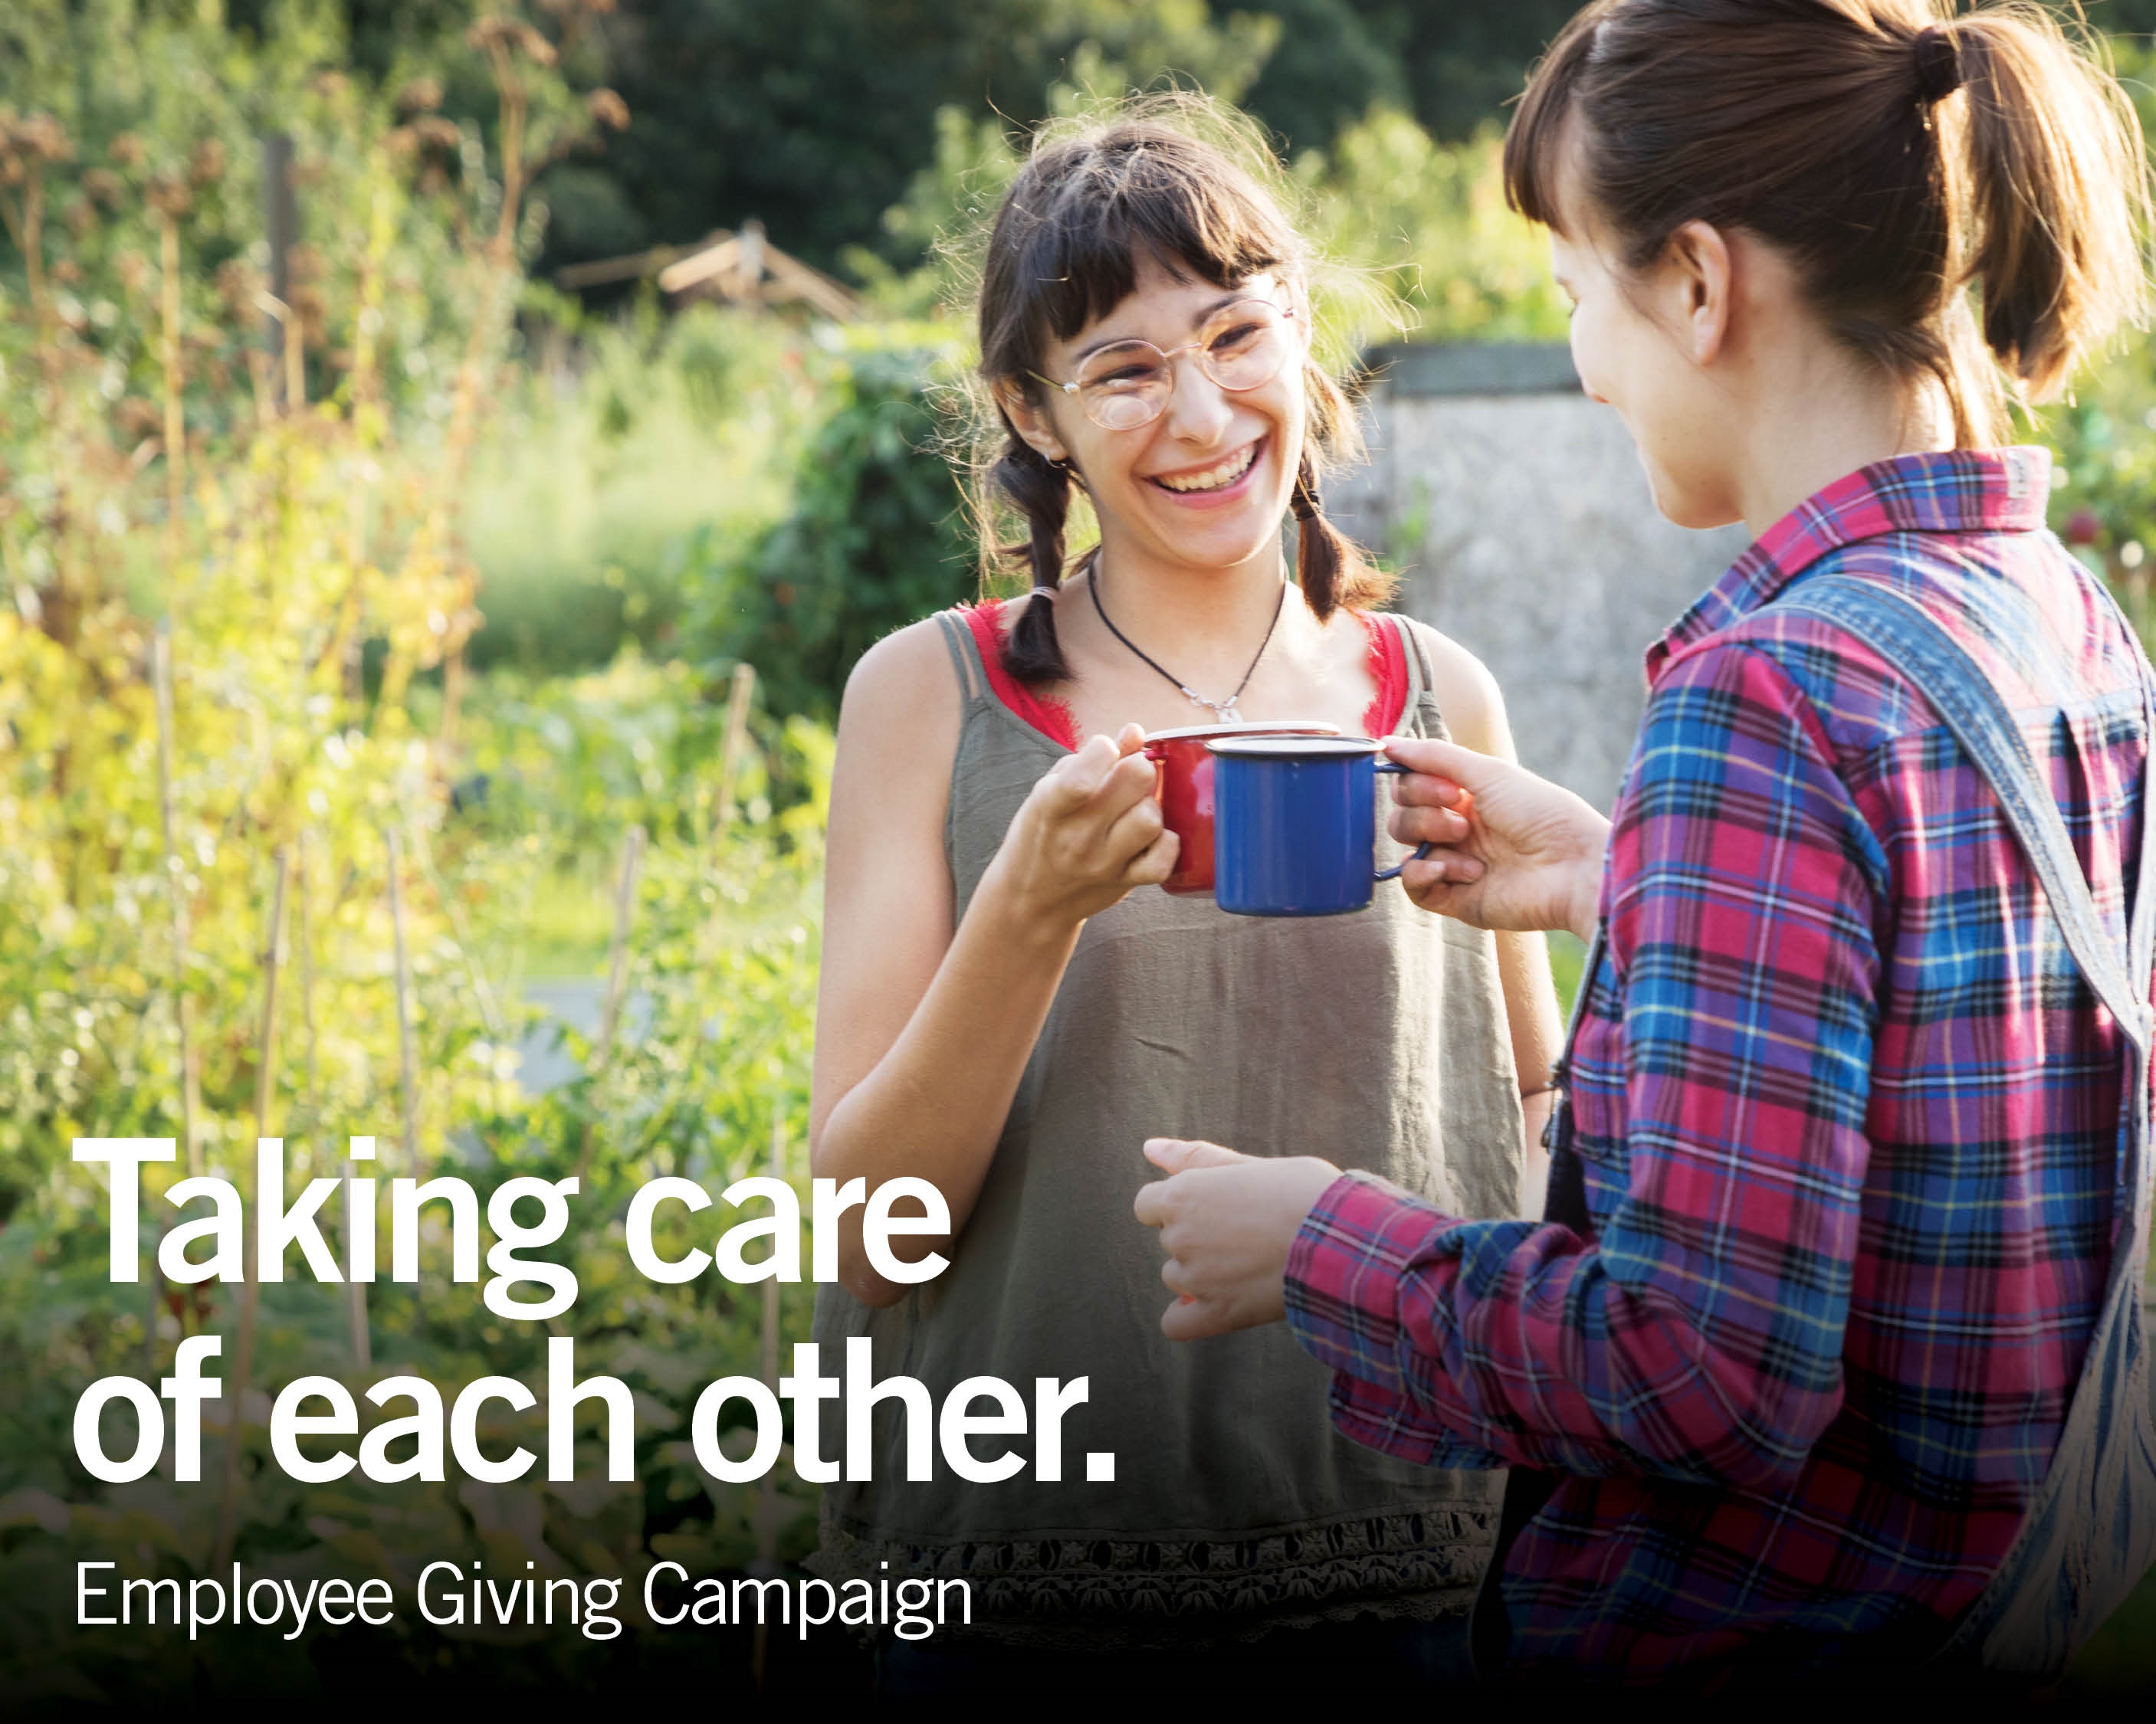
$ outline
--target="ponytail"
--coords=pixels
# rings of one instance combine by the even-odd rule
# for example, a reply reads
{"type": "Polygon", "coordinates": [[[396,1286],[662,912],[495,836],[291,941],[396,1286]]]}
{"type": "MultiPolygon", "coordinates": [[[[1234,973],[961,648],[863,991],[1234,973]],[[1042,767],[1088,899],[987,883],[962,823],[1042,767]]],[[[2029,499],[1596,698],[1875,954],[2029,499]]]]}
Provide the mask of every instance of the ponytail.
{"type": "Polygon", "coordinates": [[[1960,447],[2005,441],[2009,399],[2028,403],[2058,391],[2079,358],[2144,310],[2145,156],[2131,109],[2114,80],[2073,45],[2046,8],[2010,1],[1949,17],[1938,0],[1594,0],[1559,35],[1533,73],[1506,136],[1504,168],[1508,202],[1531,219],[1563,229],[1564,178],[1576,160],[1579,192],[1630,269],[1651,265],[1677,228],[1691,220],[1754,233],[1795,262],[1813,308],[1846,348],[1899,382],[1936,382],[1946,393],[1960,447]]]}
{"type": "Polygon", "coordinates": [[[1984,341],[2027,399],[2046,398],[2062,387],[2082,354],[2120,325],[2143,316],[2146,289],[2142,245],[2148,213],[2145,163],[2136,118],[2117,81],[2075,52],[2051,15],[2032,8],[1979,12],[1935,31],[1952,44],[1964,91],[1969,202],[1974,231],[1967,274],[1979,289],[1984,341]]]}

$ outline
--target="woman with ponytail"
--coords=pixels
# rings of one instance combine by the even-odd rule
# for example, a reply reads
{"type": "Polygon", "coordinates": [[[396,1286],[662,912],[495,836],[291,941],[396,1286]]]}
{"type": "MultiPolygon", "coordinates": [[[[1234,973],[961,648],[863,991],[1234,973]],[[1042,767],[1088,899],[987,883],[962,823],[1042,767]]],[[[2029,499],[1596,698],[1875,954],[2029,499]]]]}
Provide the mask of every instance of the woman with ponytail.
{"type": "Polygon", "coordinates": [[[2119,88],[2035,6],[1951,11],[1923,0],[1598,0],[1563,31],[1533,75],[1506,144],[1512,201],[1549,230],[1582,382],[1625,418],[1666,516],[1693,527],[1744,521],[1756,542],[1647,654],[1650,702],[1611,820],[1517,767],[1436,742],[1411,742],[1394,834],[1440,847],[1404,875],[1427,907],[1482,928],[1571,928],[1595,942],[1566,1056],[1544,1222],[1476,1221],[1317,1157],[1252,1161],[1187,1141],[1149,1147],[1172,1177],[1142,1196],[1140,1218],[1169,1230],[1170,1333],[1200,1337],[1279,1317],[1334,1373],[1339,1425],[1389,1454],[1513,1468],[1475,1655],[1523,1675],[1708,1678],[1788,1701],[1793,1680],[1913,1675],[1933,1704],[1961,1680],[1987,1700],[2048,1680],[2156,1558],[2156,1457],[2143,1337],[2156,849],[2148,834],[2151,669],[2110,594],[2045,529],[2048,454],[2007,445],[2010,402],[2046,395],[2144,299],[2143,146],[2119,88]]]}
{"type": "Polygon", "coordinates": [[[1346,732],[1439,737],[1511,757],[1496,691],[1471,656],[1430,629],[1373,613],[1385,585],[1323,516],[1319,479],[1353,430],[1339,389],[1311,357],[1310,258],[1264,182],[1270,162],[1210,107],[1184,96],[1044,137],[1004,199],[988,238],[978,310],[983,392],[994,430],[983,518],[1016,516],[1024,535],[1000,552],[1032,589],[903,629],[864,656],[845,692],[832,803],[811,1152],[819,1178],[928,1181],[951,1219],[948,1234],[898,1241],[906,1260],[948,1260],[932,1280],[866,1255],[857,1208],[816,1320],[827,1357],[866,1337],[879,1378],[903,1370],[942,1401],[968,1378],[1086,1383],[1061,1425],[1061,1459],[991,1483],[916,1474],[906,1412],[888,1400],[876,1412],[871,1472],[826,1485],[824,1573],[970,1583],[974,1624],[957,1641],[887,1641],[879,1656],[891,1691],[991,1686],[1009,1674],[1048,1672],[1065,1691],[1193,1675],[1197,1655],[1272,1697],[1300,1681],[1313,1644],[1358,1650],[1376,1683],[1426,1674],[1455,1649],[1495,1526],[1496,1486],[1486,1472],[1433,1472],[1363,1450],[1330,1430],[1323,1373],[1280,1334],[1238,1337],[1197,1355],[1159,1336],[1158,1260],[1126,1222],[1144,1135],[1165,1117],[1267,1151],[1317,1130],[1358,1164],[1467,1214],[1519,1213],[1528,1143],[1545,1116],[1557,1016],[1540,938],[1449,930],[1392,893],[1358,916],[1316,921],[1249,920],[1158,889],[1176,856],[1156,805],[1145,733],[1216,721],[1323,721],[1346,732]],[[1099,538],[1074,561],[1070,522],[1083,504],[1099,538]]]}

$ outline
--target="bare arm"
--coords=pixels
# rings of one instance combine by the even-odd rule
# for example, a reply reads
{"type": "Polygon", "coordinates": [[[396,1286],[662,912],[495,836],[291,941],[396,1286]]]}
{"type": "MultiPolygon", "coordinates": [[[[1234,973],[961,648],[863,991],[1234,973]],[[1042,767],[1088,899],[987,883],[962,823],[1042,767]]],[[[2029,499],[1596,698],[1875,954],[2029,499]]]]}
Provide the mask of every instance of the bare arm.
{"type": "MultiPolygon", "coordinates": [[[[1519,1198],[1522,1214],[1539,1217],[1547,1187],[1549,1157],[1541,1138],[1554,1101],[1553,1075],[1563,1034],[1545,937],[1540,931],[1499,931],[1495,937],[1500,983],[1522,1101],[1524,1136],[1519,1198]]],[[[1456,742],[1481,753],[1517,765],[1517,757],[1499,688],[1484,664],[1456,644],[1440,635],[1430,642],[1442,708],[1456,742]]]]}
{"type": "MultiPolygon", "coordinates": [[[[1017,1086],[1083,922],[1137,884],[1165,877],[1175,851],[1150,795],[1154,769],[1135,749],[1136,730],[1115,741],[1097,736],[1045,776],[1024,803],[959,924],[942,840],[949,772],[958,736],[960,698],[933,622],[904,629],[865,654],[850,680],[841,714],[826,859],[824,939],[811,1098],[810,1167],[818,1178],[865,1178],[870,1190],[895,1177],[924,1178],[939,1188],[957,1234],[976,1203],[1017,1086]]],[[[841,1282],[866,1303],[889,1305],[905,1291],[868,1265],[858,1208],[846,1213],[840,1243],[841,1282]]],[[[894,1242],[911,1261],[947,1245],[949,1239],[920,1237],[894,1242]]]]}

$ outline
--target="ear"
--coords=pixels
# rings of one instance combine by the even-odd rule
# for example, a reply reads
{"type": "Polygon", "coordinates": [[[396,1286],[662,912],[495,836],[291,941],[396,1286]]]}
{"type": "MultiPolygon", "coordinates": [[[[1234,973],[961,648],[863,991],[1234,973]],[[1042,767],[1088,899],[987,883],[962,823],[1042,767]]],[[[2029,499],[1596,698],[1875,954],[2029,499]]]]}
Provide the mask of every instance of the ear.
{"type": "Polygon", "coordinates": [[[1729,336],[1734,305],[1734,257],[1728,239],[1718,228],[1697,219],[1682,225],[1671,235],[1666,254],[1676,328],[1692,362],[1702,367],[1711,363],[1720,355],[1729,336]]]}
{"type": "Polygon", "coordinates": [[[1014,380],[1003,379],[994,383],[993,389],[997,403],[1019,437],[1050,462],[1068,460],[1068,450],[1056,434],[1047,413],[1035,405],[1014,380]]]}

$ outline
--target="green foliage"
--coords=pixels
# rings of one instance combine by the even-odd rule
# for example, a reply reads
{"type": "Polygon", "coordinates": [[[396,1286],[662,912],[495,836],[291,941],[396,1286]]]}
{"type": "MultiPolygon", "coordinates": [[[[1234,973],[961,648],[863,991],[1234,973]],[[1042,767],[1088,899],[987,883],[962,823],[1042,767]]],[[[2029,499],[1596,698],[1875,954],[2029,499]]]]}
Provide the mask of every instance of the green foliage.
{"type": "Polygon", "coordinates": [[[1351,300],[1333,308],[1335,330],[1359,343],[1383,333],[1383,318],[1396,316],[1415,340],[1565,340],[1568,320],[1563,297],[1551,278],[1546,236],[1505,206],[1500,167],[1500,136],[1491,129],[1459,146],[1441,145],[1404,112],[1378,107],[1342,131],[1328,151],[1305,152],[1296,162],[1314,238],[1377,293],[1378,316],[1351,300]]]}
{"type": "Polygon", "coordinates": [[[1247,85],[1277,38],[1277,25],[1243,8],[1216,21],[1201,0],[957,0],[930,8],[872,0],[807,0],[782,7],[756,0],[641,0],[608,23],[609,74],[639,119],[605,162],[655,238],[679,241],[760,216],[777,243],[819,264],[829,264],[848,244],[873,244],[881,212],[897,202],[933,143],[933,115],[952,103],[1032,118],[1047,112],[1046,92],[1087,55],[1139,85],[1172,70],[1231,98],[1247,85]]]}
{"type": "MultiPolygon", "coordinates": [[[[827,733],[759,724],[736,787],[750,820],[720,824],[712,716],[682,672],[629,660],[584,684],[473,685],[458,650],[476,619],[463,511],[469,456],[503,397],[494,383],[527,228],[515,194],[519,170],[457,131],[454,173],[371,91],[308,68],[334,34],[250,45],[205,19],[111,5],[69,13],[140,31],[92,108],[0,123],[0,188],[19,270],[0,295],[0,567],[11,592],[0,624],[0,1372],[18,1388],[0,1414],[0,1706],[154,1700],[405,1675],[590,1686],[640,1665],[636,1643],[440,1634],[414,1620],[358,1640],[83,1634],[70,1625],[73,1563],[110,1559],[126,1577],[184,1579],[208,1569],[227,1440],[241,1456],[235,1556],[257,1573],[393,1577],[406,1595],[423,1561],[476,1558],[547,1576],[634,1575],[660,1552],[720,1568],[748,1561],[752,1493],[709,1482],[681,1444],[689,1396],[709,1377],[760,1369],[760,1304],[719,1283],[654,1289],[626,1265],[619,1224],[629,1191],[659,1170],[722,1183],[786,1144],[785,1172],[801,1172],[827,733]],[[267,1397],[297,1375],[324,1373],[358,1388],[402,1370],[454,1388],[490,1373],[538,1381],[547,1326],[496,1318],[429,1244],[421,1290],[383,1280],[368,1290],[372,1367],[355,1366],[342,1290],[300,1280],[264,1288],[253,1381],[235,1381],[239,1288],[110,1285],[103,1183],[69,1154],[76,1136],[168,1136],[182,1152],[145,1178],[146,1247],[174,1213],[164,1194],[196,1162],[250,1190],[257,1131],[285,1138],[297,1176],[336,1168],[347,1132],[379,1137],[384,1175],[454,1171],[485,1194],[518,1174],[579,1178],[574,1231],[554,1255],[578,1271],[580,1370],[622,1375],[642,1397],[637,1482],[614,1486],[588,1452],[571,1485],[300,1486],[266,1453],[267,1397]],[[635,817],[653,835],[624,952],[629,1004],[611,1044],[564,1032],[582,1075],[541,1095],[518,1081],[527,906],[587,887],[608,938],[609,891],[584,871],[635,817]],[[208,1481],[97,1485],[74,1461],[74,1401],[100,1375],[159,1376],[184,1333],[223,1335],[228,1424],[208,1428],[208,1481]],[[247,259],[261,237],[224,126],[284,125],[296,138],[311,245],[295,359],[306,399],[275,404],[247,259]],[[162,617],[172,668],[170,723],[154,694],[151,640],[162,617]],[[416,1057],[407,1142],[398,1021],[409,1013],[416,1057]]],[[[799,397],[767,332],[700,321],[668,332],[665,412],[737,453],[771,435],[799,397]]],[[[648,345],[627,357],[595,343],[594,415],[634,434],[648,345]]],[[[560,94],[536,53],[490,63],[539,125],[560,94]]],[[[779,1501],[779,1554],[806,1548],[811,1506],[789,1486],[779,1501]]],[[[485,1439],[536,1445],[530,1419],[505,1415],[485,1439]]],[[[784,1321],[805,1323],[804,1290],[792,1288],[784,1321]]]]}
{"type": "Polygon", "coordinates": [[[888,632],[975,593],[978,552],[950,468],[936,451],[935,351],[859,344],[827,382],[834,410],[805,450],[796,479],[793,511],[737,560],[725,556],[715,536],[700,532],[682,546],[685,639],[692,652],[716,659],[745,659],[757,666],[775,709],[831,719],[846,676],[865,649],[888,632]]]}
{"type": "Polygon", "coordinates": [[[663,648],[679,618],[679,542],[692,531],[737,553],[786,512],[794,465],[806,438],[828,408],[820,383],[829,361],[795,327],[769,318],[702,305],[665,320],[649,300],[613,324],[581,318],[552,295],[542,300],[516,374],[475,453],[465,515],[466,544],[481,577],[480,600],[487,624],[472,642],[475,665],[512,663],[524,671],[578,670],[609,662],[624,639],[663,648]]]}

